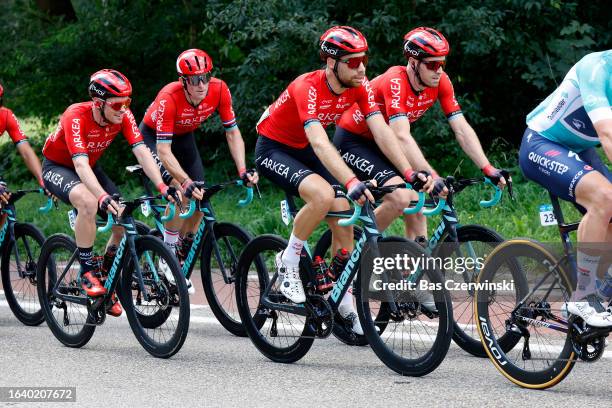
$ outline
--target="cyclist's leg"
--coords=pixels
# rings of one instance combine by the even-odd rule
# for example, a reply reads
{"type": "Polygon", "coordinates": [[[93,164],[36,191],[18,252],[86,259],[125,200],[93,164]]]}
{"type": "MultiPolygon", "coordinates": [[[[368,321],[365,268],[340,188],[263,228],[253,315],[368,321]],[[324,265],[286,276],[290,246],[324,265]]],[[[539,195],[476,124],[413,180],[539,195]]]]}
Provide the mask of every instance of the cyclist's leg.
{"type": "Polygon", "coordinates": [[[286,297],[296,303],[305,302],[305,294],[299,276],[299,262],[304,243],[323,219],[332,206],[335,196],[334,190],[324,178],[317,174],[304,163],[304,158],[313,153],[311,149],[298,149],[292,148],[262,136],[257,139],[256,150],[256,166],[259,173],[281,187],[289,193],[301,197],[306,203],[298,212],[294,220],[292,231],[287,248],[277,255],[277,267],[282,278],[281,291],[286,297]]]}
{"type": "Polygon", "coordinates": [[[79,260],[82,271],[82,287],[91,296],[99,296],[105,294],[106,290],[94,274],[96,267],[93,255],[93,245],[95,240],[96,230],[95,219],[98,207],[97,199],[81,181],[74,169],[63,166],[47,159],[43,160],[43,177],[45,188],[65,203],[71,205],[78,210],[75,225],[75,237],[79,254],[79,260]]]}
{"type": "MultiPolygon", "coordinates": [[[[203,164],[195,140],[195,136],[193,132],[175,138],[172,145],[172,151],[182,168],[191,179],[197,181],[204,181],[205,177],[203,164]]],[[[180,236],[185,237],[196,232],[203,218],[203,214],[197,210],[193,216],[185,220],[180,229],[180,236]]]]}
{"type": "MultiPolygon", "coordinates": [[[[97,162],[92,169],[99,183],[108,194],[115,195],[121,195],[119,190],[113,182],[104,171],[100,165],[97,162]]],[[[124,233],[124,228],[120,226],[114,225],[112,228],[112,233],[106,246],[106,251],[116,252],[116,249],[122,238],[124,233]]],[[[98,214],[104,219],[106,220],[107,214],[98,209],[98,214]]]]}
{"type": "MultiPolygon", "coordinates": [[[[589,325],[604,326],[612,325],[612,318],[609,313],[605,313],[595,294],[595,275],[601,255],[592,251],[595,244],[601,245],[606,238],[608,223],[612,214],[612,186],[605,176],[574,152],[564,146],[546,139],[534,131],[527,129],[524,135],[519,154],[519,163],[522,171],[527,178],[535,181],[560,198],[583,206],[588,215],[584,217],[579,226],[577,262],[578,266],[577,284],[567,310],[582,317],[589,325]],[[594,220],[600,225],[592,225],[594,220]]],[[[588,153],[585,158],[593,159],[588,153]]]]}
{"type": "Polygon", "coordinates": [[[581,221],[578,231],[579,250],[578,254],[579,272],[588,271],[589,278],[586,284],[586,295],[598,292],[601,297],[608,298],[608,294],[597,290],[598,279],[604,282],[609,268],[612,249],[610,242],[611,230],[609,222],[612,215],[612,176],[607,167],[600,159],[595,150],[592,148],[580,153],[580,158],[594,169],[591,172],[583,176],[577,184],[575,191],[576,201],[585,209],[586,213],[581,221]]]}
{"type": "MultiPolygon", "coordinates": [[[[151,152],[159,168],[165,183],[169,185],[173,179],[169,172],[164,167],[157,153],[156,144],[157,144],[157,140],[155,131],[142,122],[139,128],[142,134],[145,144],[151,152]]],[[[178,241],[179,235],[179,231],[183,225],[183,221],[177,212],[171,220],[167,221],[164,227],[164,234],[163,238],[165,243],[174,250],[178,241]]],[[[180,144],[180,135],[178,138],[174,138],[172,142],[173,143],[172,150],[174,154],[174,145],[178,143],[180,144]]],[[[183,198],[183,204],[186,204],[187,200],[183,198]]]]}
{"type": "MultiPolygon", "coordinates": [[[[386,158],[374,141],[370,141],[337,127],[334,137],[334,143],[347,165],[354,171],[358,178],[364,180],[371,179],[376,181],[379,186],[405,183],[394,167],[386,158]]],[[[385,196],[382,203],[375,211],[378,226],[381,231],[385,230],[395,219],[403,214],[403,209],[409,206],[410,201],[418,198],[416,193],[405,189],[399,189],[394,192],[385,196]]],[[[426,234],[426,226],[425,217],[419,214],[414,216],[406,216],[405,220],[407,237],[413,239],[417,236],[426,234]]]]}

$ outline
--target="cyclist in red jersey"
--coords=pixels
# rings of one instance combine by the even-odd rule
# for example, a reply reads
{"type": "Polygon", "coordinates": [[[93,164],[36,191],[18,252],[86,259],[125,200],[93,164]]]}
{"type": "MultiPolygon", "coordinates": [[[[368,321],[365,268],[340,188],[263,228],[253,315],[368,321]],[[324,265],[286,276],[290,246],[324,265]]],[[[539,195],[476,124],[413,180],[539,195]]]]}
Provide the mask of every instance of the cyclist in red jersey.
{"type": "MultiPolygon", "coordinates": [[[[186,198],[202,199],[203,195],[204,170],[195,140],[194,131],[214,113],[218,112],[224,128],[229,149],[236,166],[238,175],[247,183],[257,183],[258,175],[247,172],[245,163],[245,145],[236,121],[229,89],[225,82],[210,75],[213,65],[212,60],[206,52],[198,49],[190,49],[180,53],[176,64],[179,80],[166,85],[158,94],[155,100],[149,107],[140,126],[145,142],[153,154],[167,184],[174,182],[177,187],[181,188],[186,198]]],[[[202,212],[197,212],[189,219],[184,221],[177,216],[165,225],[164,242],[173,249],[177,249],[177,254],[182,262],[191,245],[193,237],[202,218],[202,212]]],[[[160,266],[170,280],[174,278],[162,259],[160,266]]],[[[187,279],[187,285],[191,294],[195,292],[194,286],[187,279]]]]}
{"type": "MultiPolygon", "coordinates": [[[[266,109],[257,126],[259,136],[256,149],[256,165],[261,174],[280,186],[288,193],[301,197],[305,203],[296,216],[287,248],[276,255],[276,264],[281,282],[280,289],[283,295],[294,303],[304,303],[305,295],[299,275],[299,258],[305,242],[328,212],[348,209],[348,202],[344,199],[336,199],[333,185],[344,183],[350,198],[362,204],[367,200],[373,201],[372,195],[361,180],[347,167],[328,138],[325,128],[339,119],[342,113],[355,103],[359,106],[373,134],[385,141],[385,152],[406,178],[415,182],[416,176],[431,187],[432,180],[412,170],[409,162],[402,153],[394,134],[384,121],[376,104],[371,87],[365,75],[368,58],[366,54],[368,48],[366,39],[358,30],[345,26],[336,26],[326,31],[319,40],[320,57],[326,64],[324,69],[304,74],[295,79],[273,104],[266,109]]],[[[339,228],[336,219],[330,217],[327,221],[333,233],[333,252],[343,248],[352,249],[353,231],[349,228],[339,228]]],[[[354,311],[352,296],[347,294],[342,300],[339,311],[344,317],[352,320],[354,333],[364,334],[354,311]]]]}
{"type": "MultiPolygon", "coordinates": [[[[0,83],[0,137],[6,131],[22,157],[27,167],[34,176],[41,187],[44,187],[42,177],[41,164],[36,154],[29,143],[26,136],[20,127],[17,119],[11,109],[3,106],[3,101],[4,89],[0,83]]],[[[7,203],[10,196],[6,191],[6,187],[4,183],[0,183],[0,201],[7,203]]]]}
{"type": "MultiPolygon", "coordinates": [[[[438,100],[458,141],[463,150],[483,172],[486,176],[503,187],[506,181],[499,170],[492,166],[484,153],[476,134],[465,118],[455,97],[452,84],[444,69],[450,46],[442,34],[434,29],[426,27],[419,27],[408,32],[404,38],[404,54],[407,61],[407,66],[393,66],[371,82],[376,102],[400,142],[402,151],[415,167],[426,169],[434,178],[434,191],[445,195],[447,191],[442,179],[425,158],[411,134],[410,125],[421,117],[438,100]]],[[[363,111],[356,103],[344,113],[338,124],[333,141],[345,162],[361,177],[374,177],[380,185],[395,184],[399,181],[399,172],[386,155],[380,141],[375,138],[365,122],[363,111]]],[[[400,216],[409,199],[403,190],[386,196],[384,202],[377,210],[377,222],[382,231],[396,218],[400,216]]],[[[405,215],[406,236],[412,239],[427,234],[426,218],[421,214],[405,215]]]]}
{"type": "MultiPolygon", "coordinates": [[[[104,69],[93,74],[90,79],[89,91],[92,101],[73,104],[62,115],[56,131],[47,138],[43,150],[43,178],[45,187],[64,202],[75,207],[78,211],[75,224],[75,235],[81,268],[82,287],[89,296],[100,296],[106,294],[106,290],[96,273],[96,265],[93,254],[93,245],[96,233],[95,213],[121,215],[122,209],[112,196],[120,192],[97,162],[120,131],[131,146],[134,154],[148,176],[158,188],[165,198],[171,201],[178,197],[176,190],[165,185],[155,162],[149,151],[145,146],[133,115],[129,108],[132,89],[129,80],[116,70],[104,69]]],[[[124,232],[122,227],[114,226],[111,237],[107,245],[102,274],[108,270],[124,232]]],[[[111,304],[107,305],[107,313],[114,316],[120,316],[122,309],[113,294],[111,304]]]]}

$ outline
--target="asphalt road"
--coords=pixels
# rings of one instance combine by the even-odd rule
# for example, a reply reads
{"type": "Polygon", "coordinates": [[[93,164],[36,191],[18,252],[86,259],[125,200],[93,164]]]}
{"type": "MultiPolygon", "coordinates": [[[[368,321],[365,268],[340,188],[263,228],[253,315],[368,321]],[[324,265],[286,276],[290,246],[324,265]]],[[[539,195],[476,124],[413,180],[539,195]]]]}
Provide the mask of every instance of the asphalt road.
{"type": "MultiPolygon", "coordinates": [[[[238,338],[226,332],[216,321],[206,305],[193,306],[189,335],[181,351],[169,360],[162,360],[151,357],[134,338],[126,318],[108,319],[104,326],[98,328],[92,340],[80,350],[63,347],[54,337],[44,322],[40,327],[24,327],[12,314],[0,293],[0,387],[76,387],[76,403],[19,403],[24,406],[119,406],[184,407],[233,406],[248,407],[271,406],[308,407],[325,406],[411,407],[456,406],[611,406],[609,388],[612,383],[612,354],[608,351],[602,360],[594,364],[579,363],[562,383],[547,391],[530,391],[514,386],[498,373],[487,359],[472,358],[453,344],[442,366],[424,378],[401,377],[384,366],[368,347],[349,347],[332,338],[317,341],[304,359],[291,365],[273,363],[261,355],[247,338],[238,338]]],[[[1,407],[15,404],[0,402],[1,407]]]]}

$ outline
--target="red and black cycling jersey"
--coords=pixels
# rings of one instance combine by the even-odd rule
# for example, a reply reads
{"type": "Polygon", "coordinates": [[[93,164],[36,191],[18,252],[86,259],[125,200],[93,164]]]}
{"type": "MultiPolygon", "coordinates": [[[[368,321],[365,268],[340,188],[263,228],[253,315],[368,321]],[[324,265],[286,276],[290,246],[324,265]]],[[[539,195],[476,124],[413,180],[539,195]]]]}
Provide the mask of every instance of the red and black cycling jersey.
{"type": "Polygon", "coordinates": [[[268,107],[258,123],[257,128],[258,133],[269,138],[294,148],[302,149],[309,144],[304,128],[318,121],[324,128],[338,121],[344,111],[354,104],[358,106],[364,114],[364,119],[380,112],[374,100],[374,94],[368,80],[364,78],[361,86],[348,89],[339,95],[334,93],[329,86],[324,69],[304,74],[295,79],[272,105],[268,107]]]}
{"type": "Polygon", "coordinates": [[[48,136],[43,147],[43,154],[47,159],[70,168],[75,168],[72,159],[79,156],[87,156],[92,167],[112,142],[116,135],[121,132],[133,148],[144,143],[132,112],[128,109],[124,115],[121,124],[109,124],[105,126],[98,125],[93,119],[93,102],[90,101],[71,105],[63,114],[55,132],[48,136]]]}
{"type": "MultiPolygon", "coordinates": [[[[405,66],[395,66],[390,68],[383,74],[375,78],[371,82],[376,102],[384,116],[386,121],[389,122],[399,117],[406,117],[411,123],[417,121],[438,99],[446,117],[450,118],[461,113],[461,109],[455,97],[452,84],[446,73],[442,73],[438,87],[428,87],[417,95],[413,90],[410,84],[405,66]]],[[[355,104],[343,114],[337,125],[350,132],[370,139],[374,139],[365,121],[365,116],[359,106],[355,104]]]]}
{"type": "Polygon", "coordinates": [[[232,106],[232,98],[228,87],[224,81],[216,78],[211,78],[206,96],[196,108],[187,101],[183,85],[179,82],[173,82],[165,86],[158,94],[154,102],[148,107],[143,120],[145,124],[156,132],[158,142],[171,142],[172,137],[186,134],[195,130],[217,110],[223,125],[226,131],[238,126],[232,106]]]}
{"type": "Polygon", "coordinates": [[[22,142],[27,141],[27,137],[21,129],[17,119],[11,110],[5,107],[0,107],[0,136],[6,131],[16,145],[22,142]]]}

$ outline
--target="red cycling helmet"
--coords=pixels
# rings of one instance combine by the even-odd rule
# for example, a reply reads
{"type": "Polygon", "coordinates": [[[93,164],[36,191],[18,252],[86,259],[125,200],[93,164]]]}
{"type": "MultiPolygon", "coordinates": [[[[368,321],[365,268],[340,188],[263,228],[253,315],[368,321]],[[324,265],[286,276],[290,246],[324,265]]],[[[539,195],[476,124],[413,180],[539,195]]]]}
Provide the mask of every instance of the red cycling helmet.
{"type": "Polygon", "coordinates": [[[364,35],[354,28],[347,26],[334,26],[326,31],[320,38],[319,43],[319,47],[321,59],[324,60],[328,57],[338,59],[346,55],[356,53],[367,52],[368,48],[367,41],[364,35]]]}
{"type": "Polygon", "coordinates": [[[426,27],[418,27],[407,33],[404,37],[404,54],[406,58],[412,57],[422,61],[423,58],[444,56],[448,55],[450,51],[450,47],[448,42],[440,32],[432,28],[426,27]]]}
{"type": "Polygon", "coordinates": [[[132,92],[132,88],[130,83],[126,76],[115,70],[111,69],[104,69],[99,71],[98,71],[91,76],[89,86],[89,93],[92,98],[99,98],[105,100],[111,97],[121,97],[130,96],[132,92]]]}
{"type": "Polygon", "coordinates": [[[198,75],[207,74],[212,70],[213,66],[212,60],[207,53],[199,49],[190,49],[181,53],[177,59],[176,65],[177,73],[181,76],[198,75]]]}

